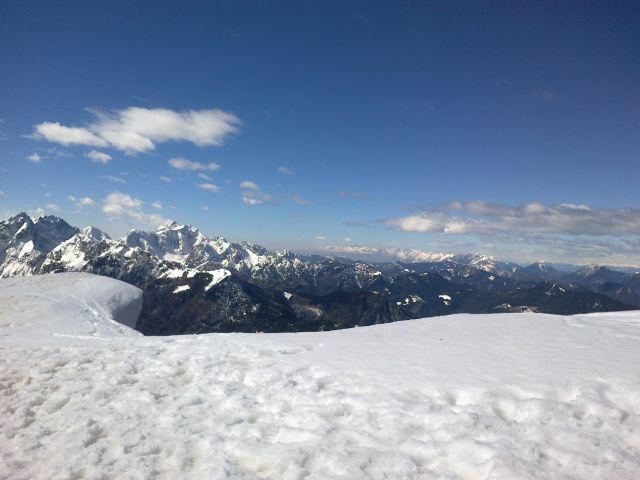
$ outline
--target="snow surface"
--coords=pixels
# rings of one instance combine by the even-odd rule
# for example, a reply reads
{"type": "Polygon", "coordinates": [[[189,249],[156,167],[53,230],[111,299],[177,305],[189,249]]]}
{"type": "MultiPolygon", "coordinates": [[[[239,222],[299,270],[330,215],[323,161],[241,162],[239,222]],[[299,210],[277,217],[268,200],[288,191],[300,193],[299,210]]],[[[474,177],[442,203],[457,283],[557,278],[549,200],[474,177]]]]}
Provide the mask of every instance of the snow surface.
{"type": "Polygon", "coordinates": [[[50,336],[93,336],[101,339],[112,335],[141,336],[138,332],[126,327],[134,327],[142,307],[142,293],[140,289],[121,281],[86,273],[61,273],[57,274],[0,279],[0,335],[6,343],[14,339],[45,343],[55,344],[55,339],[50,336]]]}
{"type": "Polygon", "coordinates": [[[207,291],[212,288],[226,278],[231,275],[231,271],[224,269],[218,269],[210,271],[203,272],[210,274],[212,278],[204,290],[207,291]]]}
{"type": "Polygon", "coordinates": [[[85,333],[95,314],[81,305],[114,306],[114,294],[125,301],[134,292],[105,279],[78,274],[52,276],[0,281],[0,478],[25,479],[129,478],[260,479],[638,479],[640,462],[640,311],[566,317],[538,314],[453,315],[331,332],[288,334],[213,334],[196,336],[142,337],[125,327],[101,330],[92,337],[85,333]]]}
{"type": "Polygon", "coordinates": [[[445,305],[449,305],[451,301],[452,297],[446,294],[440,294],[442,295],[438,295],[441,300],[442,298],[442,300],[445,305]]]}
{"type": "Polygon", "coordinates": [[[176,287],[174,291],[172,293],[176,294],[184,291],[188,291],[190,288],[190,286],[188,285],[181,285],[177,287],[176,287]]]}

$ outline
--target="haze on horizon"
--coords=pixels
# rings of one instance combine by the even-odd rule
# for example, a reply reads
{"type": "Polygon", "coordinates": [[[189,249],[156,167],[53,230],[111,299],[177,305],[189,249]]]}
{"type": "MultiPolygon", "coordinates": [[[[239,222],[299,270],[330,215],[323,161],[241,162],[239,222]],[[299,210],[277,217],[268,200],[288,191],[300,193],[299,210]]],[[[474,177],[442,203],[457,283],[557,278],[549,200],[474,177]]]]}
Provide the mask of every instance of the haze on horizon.
{"type": "Polygon", "coordinates": [[[106,4],[3,2],[0,6],[0,209],[2,219],[26,210],[30,215],[57,214],[76,226],[95,225],[116,238],[131,228],[152,229],[169,219],[196,226],[205,233],[260,243],[268,247],[362,257],[400,249],[488,254],[523,263],[536,260],[640,266],[640,61],[640,5],[636,2],[422,2],[418,3],[322,2],[156,3],[115,1],[106,4]]]}

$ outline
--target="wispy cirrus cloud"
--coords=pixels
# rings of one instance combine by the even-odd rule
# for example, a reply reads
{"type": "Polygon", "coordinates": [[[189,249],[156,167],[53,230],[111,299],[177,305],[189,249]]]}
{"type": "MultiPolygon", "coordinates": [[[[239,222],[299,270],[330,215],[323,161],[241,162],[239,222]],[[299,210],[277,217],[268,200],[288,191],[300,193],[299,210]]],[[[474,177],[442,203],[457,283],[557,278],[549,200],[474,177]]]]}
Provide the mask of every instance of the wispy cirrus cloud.
{"type": "Polygon", "coordinates": [[[104,175],[97,177],[98,179],[110,181],[115,183],[126,184],[126,180],[123,179],[119,177],[112,175],[104,175]]]}
{"type": "Polygon", "coordinates": [[[303,198],[297,195],[292,195],[289,197],[291,201],[299,205],[303,206],[307,206],[311,204],[312,203],[308,200],[303,198]]]}
{"type": "Polygon", "coordinates": [[[273,204],[277,203],[276,199],[271,195],[267,193],[260,191],[251,190],[242,192],[242,200],[245,205],[250,206],[255,206],[265,204],[273,204]]]}
{"type": "Polygon", "coordinates": [[[51,203],[49,203],[45,205],[45,209],[55,212],[60,212],[63,210],[58,205],[51,203]]]}
{"type": "Polygon", "coordinates": [[[260,190],[260,187],[255,183],[251,181],[245,180],[240,183],[240,188],[242,189],[258,191],[260,190]]]}
{"type": "Polygon", "coordinates": [[[255,206],[265,204],[276,204],[277,200],[272,195],[262,191],[261,187],[254,182],[247,180],[240,183],[240,187],[242,190],[241,194],[242,202],[247,206],[255,206]]]}
{"type": "Polygon", "coordinates": [[[219,192],[221,188],[217,185],[212,183],[201,183],[196,186],[199,188],[207,191],[214,192],[219,192]]]}
{"type": "Polygon", "coordinates": [[[221,145],[227,137],[238,132],[242,123],[238,117],[230,113],[217,109],[190,110],[178,111],[162,108],[129,107],[124,109],[107,112],[96,110],[89,110],[95,120],[85,126],[67,126],[55,121],[44,122],[34,126],[31,138],[40,139],[66,146],[80,145],[115,149],[130,155],[152,151],[159,144],[171,141],[186,141],[202,147],[221,145]]]}
{"type": "Polygon", "coordinates": [[[193,171],[214,171],[218,170],[221,166],[214,162],[202,163],[197,162],[188,160],[181,157],[172,158],[167,162],[172,168],[180,170],[193,171]]]}
{"type": "Polygon", "coordinates": [[[340,197],[364,201],[373,201],[372,197],[360,192],[350,192],[344,191],[339,193],[340,197]]]}
{"type": "Polygon", "coordinates": [[[277,170],[280,174],[287,175],[294,175],[294,172],[292,171],[288,168],[284,166],[279,166],[277,169],[277,170]]]}

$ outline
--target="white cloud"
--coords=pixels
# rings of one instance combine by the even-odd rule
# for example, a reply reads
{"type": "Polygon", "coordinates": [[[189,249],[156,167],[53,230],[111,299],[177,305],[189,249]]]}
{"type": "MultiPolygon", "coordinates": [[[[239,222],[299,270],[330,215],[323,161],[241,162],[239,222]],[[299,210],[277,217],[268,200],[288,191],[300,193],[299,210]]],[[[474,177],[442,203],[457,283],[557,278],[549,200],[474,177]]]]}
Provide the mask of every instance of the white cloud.
{"type": "MultiPolygon", "coordinates": [[[[203,110],[191,110],[178,112],[168,109],[159,108],[151,109],[139,107],[130,107],[110,115],[99,115],[100,121],[96,129],[100,132],[109,132],[114,139],[122,135],[121,147],[128,148],[135,150],[138,143],[145,139],[149,141],[153,147],[153,142],[160,143],[168,141],[187,141],[199,146],[221,145],[225,137],[236,132],[241,122],[235,115],[217,109],[203,110]],[[128,147],[129,141],[127,135],[132,141],[132,146],[128,147]]],[[[147,149],[148,142],[140,143],[142,151],[147,149]]]]}
{"type": "Polygon", "coordinates": [[[92,150],[84,155],[94,163],[101,163],[105,164],[112,160],[112,157],[108,154],[96,150],[92,150]]]}
{"type": "Polygon", "coordinates": [[[352,239],[349,237],[345,237],[343,240],[346,242],[352,242],[352,239]]]}
{"type": "Polygon", "coordinates": [[[28,211],[29,215],[33,218],[38,218],[46,215],[46,211],[41,207],[31,210],[28,211]]]}
{"type": "Polygon", "coordinates": [[[531,261],[543,258],[554,261],[581,263],[637,264],[640,259],[636,249],[640,246],[640,208],[598,208],[572,203],[544,204],[537,202],[515,205],[477,201],[454,201],[425,209],[419,213],[382,221],[390,227],[400,231],[471,235],[484,242],[483,249],[495,255],[522,261],[531,261]]]}
{"type": "Polygon", "coordinates": [[[249,206],[253,206],[270,203],[276,203],[275,198],[271,195],[260,191],[248,190],[243,192],[242,193],[242,200],[245,205],[249,206]]]}
{"type": "Polygon", "coordinates": [[[129,154],[136,154],[153,150],[157,144],[169,141],[186,141],[199,146],[221,145],[226,137],[237,132],[241,122],[235,115],[217,109],[176,111],[162,108],[130,107],[108,113],[94,110],[90,112],[96,117],[96,121],[84,127],[69,127],[56,122],[45,122],[35,126],[33,137],[64,145],[84,145],[98,147],[111,147],[129,154]]]}
{"type": "Polygon", "coordinates": [[[165,176],[160,176],[159,179],[163,181],[169,183],[167,182],[172,182],[173,180],[172,178],[165,176]]]}
{"type": "Polygon", "coordinates": [[[302,198],[296,195],[292,195],[290,198],[293,202],[299,205],[306,206],[310,205],[311,203],[309,200],[302,198]]]}
{"type": "Polygon", "coordinates": [[[173,158],[168,161],[169,165],[173,168],[180,170],[193,171],[200,171],[205,170],[214,171],[219,169],[221,166],[213,162],[206,163],[201,163],[192,161],[179,157],[173,158]]]}
{"type": "Polygon", "coordinates": [[[260,187],[255,183],[251,181],[246,180],[240,183],[240,188],[245,189],[259,191],[260,187]]]}
{"type": "Polygon", "coordinates": [[[400,230],[410,232],[431,232],[457,234],[461,234],[470,231],[469,224],[462,219],[451,217],[436,212],[434,213],[425,213],[403,217],[386,221],[387,224],[400,230]]]}
{"type": "Polygon", "coordinates": [[[294,175],[294,172],[287,168],[288,167],[281,166],[277,168],[277,170],[278,172],[284,175],[294,175]]]}
{"type": "Polygon", "coordinates": [[[219,192],[220,190],[219,186],[215,184],[211,183],[202,183],[197,185],[198,188],[213,192],[219,192]]]}
{"type": "Polygon", "coordinates": [[[118,192],[112,192],[104,199],[102,207],[102,212],[110,218],[117,218],[124,219],[148,225],[157,226],[167,222],[167,220],[161,216],[156,214],[148,214],[144,212],[142,208],[145,203],[140,200],[132,197],[130,195],[118,192]]]}
{"type": "Polygon", "coordinates": [[[27,160],[33,163],[41,163],[42,157],[36,152],[34,152],[34,153],[26,157],[27,160]]]}
{"type": "Polygon", "coordinates": [[[275,198],[271,195],[267,193],[261,191],[260,187],[256,183],[246,180],[240,183],[240,187],[243,189],[242,194],[242,200],[245,205],[250,206],[255,206],[269,203],[273,204],[277,203],[275,198]]]}
{"type": "Polygon", "coordinates": [[[197,174],[198,178],[208,181],[211,181],[212,179],[212,177],[208,175],[201,172],[197,174]]]}
{"type": "Polygon", "coordinates": [[[242,192],[242,200],[245,205],[250,206],[255,206],[263,204],[276,204],[277,202],[275,198],[271,195],[267,193],[263,192],[259,190],[246,190],[242,192]]]}
{"type": "Polygon", "coordinates": [[[82,197],[78,199],[77,197],[73,196],[67,196],[68,200],[74,203],[77,207],[90,206],[95,206],[97,205],[95,201],[91,198],[89,197],[82,197]]]}
{"type": "Polygon", "coordinates": [[[73,155],[67,152],[54,147],[52,148],[47,148],[46,151],[49,155],[54,157],[57,158],[69,158],[73,156],[73,155]]]}
{"type": "Polygon", "coordinates": [[[44,208],[47,210],[55,212],[59,212],[63,210],[58,206],[54,204],[50,203],[49,203],[44,206],[44,208]]]}
{"type": "Polygon", "coordinates": [[[99,176],[98,179],[106,180],[111,181],[117,183],[126,184],[126,181],[123,179],[119,177],[111,175],[102,175],[104,176],[99,176]]]}
{"type": "Polygon", "coordinates": [[[162,209],[162,205],[160,201],[156,201],[151,204],[152,207],[156,209],[162,209]]]}
{"type": "Polygon", "coordinates": [[[100,147],[108,147],[108,142],[86,128],[76,127],[69,127],[61,125],[59,122],[44,122],[34,127],[33,137],[43,139],[53,143],[57,143],[65,146],[76,145],[82,145],[100,147]]]}
{"type": "Polygon", "coordinates": [[[0,197],[1,197],[5,196],[5,192],[1,190],[0,191],[0,197]]]}
{"type": "Polygon", "coordinates": [[[454,201],[412,215],[384,221],[385,223],[399,230],[414,232],[424,232],[484,234],[506,233],[513,234],[609,235],[640,235],[640,209],[636,208],[610,209],[606,208],[592,208],[588,206],[567,203],[546,205],[536,202],[513,206],[505,204],[476,201],[454,201]]]}
{"type": "Polygon", "coordinates": [[[209,209],[209,207],[205,205],[206,206],[202,206],[201,209],[204,211],[208,211],[209,209]]]}
{"type": "Polygon", "coordinates": [[[319,235],[314,237],[316,241],[317,240],[322,241],[322,240],[326,240],[326,237],[321,235],[319,235]]]}

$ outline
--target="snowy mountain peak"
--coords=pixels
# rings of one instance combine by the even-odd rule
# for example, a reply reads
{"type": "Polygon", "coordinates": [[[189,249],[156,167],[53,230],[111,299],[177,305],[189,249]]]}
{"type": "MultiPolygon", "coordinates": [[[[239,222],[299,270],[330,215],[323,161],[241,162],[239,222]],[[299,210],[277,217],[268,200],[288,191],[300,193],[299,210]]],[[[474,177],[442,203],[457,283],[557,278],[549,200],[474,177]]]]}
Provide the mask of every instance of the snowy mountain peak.
{"type": "Polygon", "coordinates": [[[453,259],[455,262],[463,264],[470,265],[482,270],[489,272],[495,272],[497,269],[497,264],[496,259],[492,256],[481,254],[465,254],[461,255],[456,255],[453,259]]]}
{"type": "Polygon", "coordinates": [[[553,267],[547,263],[543,261],[539,261],[539,262],[534,263],[524,268],[527,270],[533,272],[533,271],[545,273],[554,273],[558,271],[553,267]]]}
{"type": "Polygon", "coordinates": [[[180,226],[175,220],[169,220],[169,221],[162,225],[158,228],[158,231],[165,230],[170,230],[180,226]]]}
{"type": "Polygon", "coordinates": [[[455,254],[439,252],[426,252],[415,249],[402,249],[394,252],[395,255],[399,260],[407,262],[440,262],[452,259],[455,254]]]}
{"type": "Polygon", "coordinates": [[[584,267],[577,272],[580,275],[586,277],[594,275],[600,272],[605,272],[609,270],[606,267],[595,264],[593,264],[584,267]]]}
{"type": "Polygon", "coordinates": [[[89,226],[82,228],[80,233],[92,239],[100,241],[103,240],[110,240],[111,238],[110,236],[101,230],[96,227],[89,226]]]}
{"type": "Polygon", "coordinates": [[[31,217],[25,212],[21,212],[6,220],[4,223],[8,225],[14,224],[18,224],[22,225],[24,223],[33,223],[33,221],[31,217]]]}

